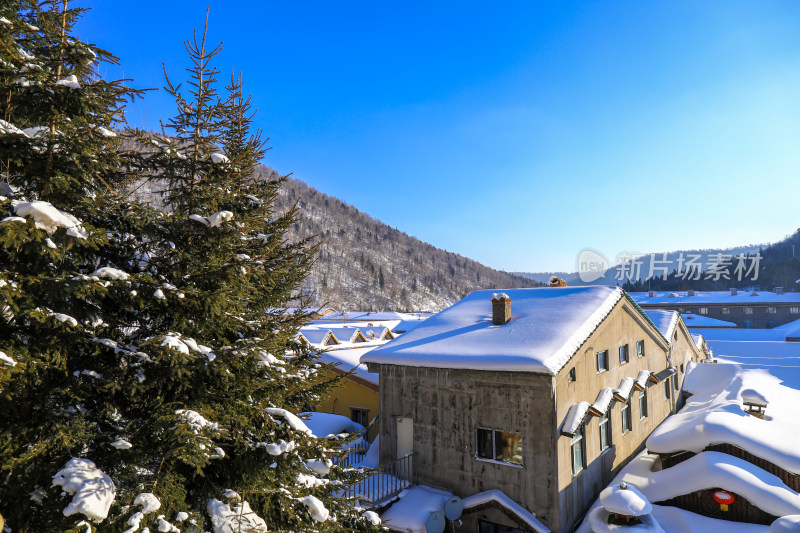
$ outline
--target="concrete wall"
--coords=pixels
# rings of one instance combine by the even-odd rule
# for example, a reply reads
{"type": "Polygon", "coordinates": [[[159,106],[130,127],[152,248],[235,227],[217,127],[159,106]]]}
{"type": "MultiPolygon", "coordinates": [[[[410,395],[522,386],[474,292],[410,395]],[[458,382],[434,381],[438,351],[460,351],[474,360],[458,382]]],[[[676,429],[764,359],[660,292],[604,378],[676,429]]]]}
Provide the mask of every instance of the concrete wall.
{"type": "Polygon", "coordinates": [[[370,365],[371,370],[376,366],[381,377],[380,401],[382,406],[380,429],[381,443],[381,462],[389,462],[397,457],[397,417],[412,418],[414,434],[414,451],[417,455],[419,483],[444,488],[462,497],[486,490],[498,488],[532,512],[547,525],[556,521],[555,462],[553,376],[539,374],[407,367],[391,365],[370,365]],[[519,466],[476,458],[476,433],[478,426],[522,434],[523,465],[519,466]]]}

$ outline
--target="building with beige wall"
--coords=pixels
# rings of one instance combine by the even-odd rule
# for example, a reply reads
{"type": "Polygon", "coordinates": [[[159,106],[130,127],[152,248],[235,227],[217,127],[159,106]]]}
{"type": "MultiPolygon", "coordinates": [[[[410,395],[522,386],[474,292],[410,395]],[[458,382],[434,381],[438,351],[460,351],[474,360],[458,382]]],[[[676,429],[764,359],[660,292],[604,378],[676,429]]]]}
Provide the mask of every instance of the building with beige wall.
{"type": "MultiPolygon", "coordinates": [[[[361,360],[380,376],[380,409],[381,463],[386,463],[413,452],[416,457],[418,483],[447,490],[463,498],[488,490],[500,490],[554,532],[571,531],[600,492],[632,455],[641,449],[648,434],[673,411],[686,362],[702,358],[678,314],[656,323],[618,287],[557,287],[551,288],[476,292],[395,340],[367,353],[361,360]]],[[[480,505],[463,513],[455,532],[534,531],[528,524],[506,509],[480,505]]]]}

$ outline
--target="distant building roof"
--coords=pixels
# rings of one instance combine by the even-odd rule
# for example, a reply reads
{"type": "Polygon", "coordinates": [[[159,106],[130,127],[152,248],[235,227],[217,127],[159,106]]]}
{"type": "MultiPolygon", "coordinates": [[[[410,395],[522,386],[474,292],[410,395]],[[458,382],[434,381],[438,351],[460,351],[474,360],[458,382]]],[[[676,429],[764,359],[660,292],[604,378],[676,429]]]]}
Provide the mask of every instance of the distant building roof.
{"type": "Polygon", "coordinates": [[[326,364],[335,364],[340,371],[349,372],[355,369],[354,375],[364,380],[377,387],[379,383],[379,377],[377,373],[368,372],[366,365],[360,363],[360,358],[368,352],[376,348],[376,346],[368,346],[360,348],[353,348],[333,349],[320,353],[320,362],[326,364]]]}
{"type": "Polygon", "coordinates": [[[755,291],[741,289],[733,296],[730,291],[695,291],[693,296],[689,296],[687,291],[671,292],[653,291],[651,297],[649,292],[634,292],[629,295],[640,305],[689,305],[694,304],[743,305],[759,303],[763,304],[772,303],[800,303],[800,292],[785,292],[781,294],[769,291],[755,291]]]}
{"type": "Polygon", "coordinates": [[[491,295],[497,291],[486,290],[476,291],[392,341],[362,356],[362,362],[394,364],[421,367],[454,368],[509,371],[524,371],[555,374],[567,362],[625,294],[620,288],[603,286],[519,289],[503,290],[511,298],[511,321],[503,325],[493,325],[491,295]]]}
{"type": "Polygon", "coordinates": [[[682,313],[682,317],[685,323],[688,328],[736,328],[737,326],[735,323],[727,321],[711,318],[706,316],[689,313],[682,313]]]}

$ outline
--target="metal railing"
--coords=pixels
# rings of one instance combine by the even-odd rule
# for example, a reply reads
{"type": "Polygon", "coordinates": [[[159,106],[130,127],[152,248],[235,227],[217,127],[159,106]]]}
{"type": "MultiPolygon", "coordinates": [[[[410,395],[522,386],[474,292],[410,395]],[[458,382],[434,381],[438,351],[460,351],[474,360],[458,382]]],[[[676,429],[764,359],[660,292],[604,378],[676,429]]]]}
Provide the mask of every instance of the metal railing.
{"type": "Polygon", "coordinates": [[[416,484],[417,462],[416,455],[412,453],[388,463],[366,471],[367,477],[359,483],[348,489],[347,496],[374,504],[390,498],[396,495],[404,489],[416,484]]]}
{"type": "Polygon", "coordinates": [[[373,443],[378,433],[379,415],[374,417],[363,433],[363,436],[367,443],[373,443]]]}
{"type": "Polygon", "coordinates": [[[338,457],[333,457],[333,463],[341,467],[352,467],[362,461],[368,450],[370,445],[362,440],[362,441],[349,448],[338,457]]]}

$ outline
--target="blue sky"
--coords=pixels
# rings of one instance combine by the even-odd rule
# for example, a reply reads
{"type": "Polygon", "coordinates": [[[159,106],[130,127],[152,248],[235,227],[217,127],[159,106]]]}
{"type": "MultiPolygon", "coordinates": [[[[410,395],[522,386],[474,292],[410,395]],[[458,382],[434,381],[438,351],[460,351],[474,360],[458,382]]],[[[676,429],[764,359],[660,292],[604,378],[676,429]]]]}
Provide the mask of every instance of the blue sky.
{"type": "MultiPolygon", "coordinates": [[[[91,8],[78,25],[79,36],[120,56],[121,66],[107,69],[107,77],[129,76],[137,87],[163,87],[162,64],[176,81],[189,64],[182,43],[203,25],[206,5],[210,5],[209,41],[225,46],[216,63],[224,81],[233,66],[241,71],[258,112],[256,122],[272,140],[265,163],[418,238],[496,268],[523,271],[571,270],[581,249],[591,247],[612,257],[622,250],[649,252],[773,242],[797,229],[800,178],[800,2],[789,0],[526,2],[332,2],[92,0],[79,5],[91,8]]],[[[153,128],[173,111],[166,93],[154,91],[128,111],[131,124],[153,128]]]]}

